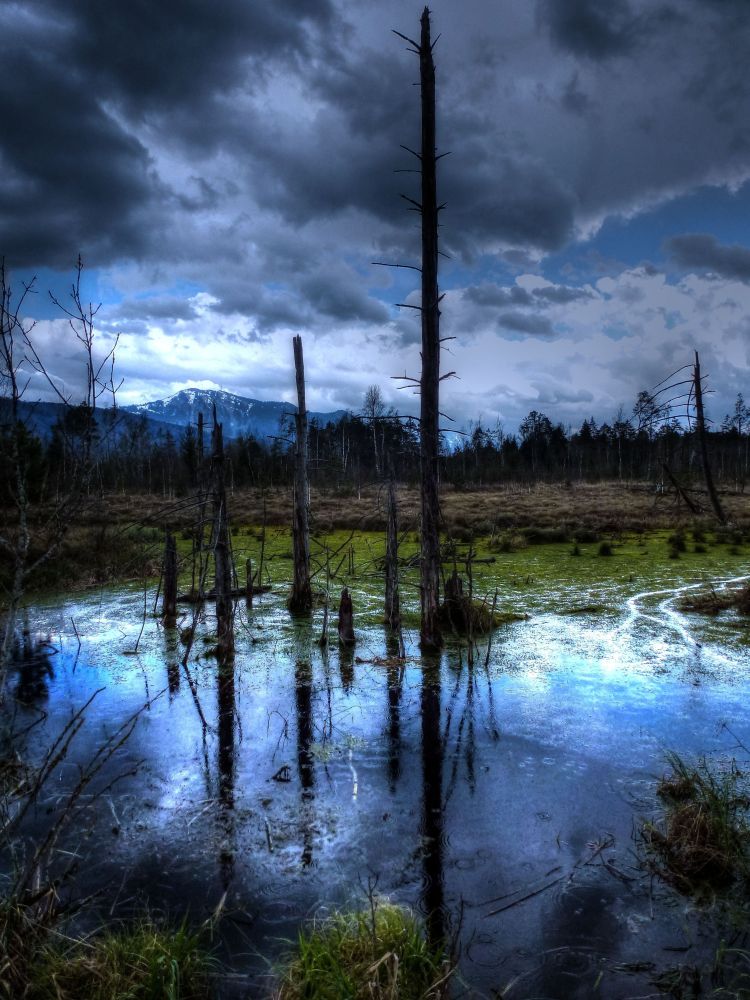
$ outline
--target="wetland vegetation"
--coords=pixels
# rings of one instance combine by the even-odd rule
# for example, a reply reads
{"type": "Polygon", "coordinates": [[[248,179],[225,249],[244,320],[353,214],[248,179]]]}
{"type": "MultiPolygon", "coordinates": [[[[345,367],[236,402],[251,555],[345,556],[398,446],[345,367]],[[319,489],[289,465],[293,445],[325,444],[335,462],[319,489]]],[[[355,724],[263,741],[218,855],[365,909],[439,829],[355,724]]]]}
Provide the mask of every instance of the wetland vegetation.
{"type": "MultiPolygon", "coordinates": [[[[134,996],[292,996],[313,965],[335,977],[362,967],[384,996],[431,995],[387,990],[410,966],[389,940],[372,942],[370,902],[385,916],[412,909],[407,956],[443,941],[455,970],[441,987],[457,996],[636,996],[645,989],[679,997],[700,980],[707,990],[720,953],[724,991],[740,981],[746,905],[737,883],[715,878],[694,904],[672,872],[678,848],[665,847],[685,822],[673,818],[668,752],[677,752],[698,796],[715,786],[742,818],[743,794],[724,792],[723,776],[743,773],[748,667],[747,618],[727,600],[718,614],[682,610],[692,594],[733,595],[749,572],[745,534],[685,521],[680,529],[624,531],[545,524],[543,501],[535,519],[481,533],[456,524],[443,537],[444,571],[464,567],[471,550],[473,596],[493,608],[501,622],[490,637],[449,636],[440,655],[420,654],[416,533],[405,526],[399,548],[404,649],[382,624],[384,533],[339,527],[312,533],[314,605],[310,616],[291,617],[284,606],[291,574],[291,535],[283,526],[238,524],[231,536],[236,565],[263,563],[268,592],[237,602],[236,650],[230,683],[211,655],[217,626],[210,603],[199,611],[189,661],[181,638],[196,609],[181,604],[176,629],[165,628],[155,611],[161,530],[132,528],[142,572],[125,582],[35,593],[27,612],[26,636],[44,638],[44,658],[20,655],[8,681],[17,732],[16,764],[6,763],[6,816],[23,801],[52,741],[87,703],[86,715],[16,833],[13,858],[6,855],[6,887],[65,812],[90,759],[135,717],[134,731],[90,780],[36,877],[51,895],[25,904],[36,933],[51,934],[30,998],[60,961],[71,968],[53,975],[60,990],[76,976],[98,976],[103,954],[125,954],[147,911],[186,935],[191,947],[176,955],[160,943],[143,976],[165,973],[155,994],[124,986],[134,996]],[[345,585],[354,601],[356,646],[319,645],[325,611],[325,552],[341,553],[327,570],[331,599],[345,585]],[[111,921],[131,930],[115,948],[111,921]],[[82,943],[57,948],[60,932],[82,943]],[[180,972],[182,959],[204,979],[180,972]],[[211,935],[190,936],[208,923],[211,935]]],[[[187,529],[177,533],[181,589],[190,590],[193,542],[187,529]]],[[[359,995],[322,986],[309,996],[359,995]]],[[[13,930],[6,918],[4,942],[10,951],[13,930]]]]}

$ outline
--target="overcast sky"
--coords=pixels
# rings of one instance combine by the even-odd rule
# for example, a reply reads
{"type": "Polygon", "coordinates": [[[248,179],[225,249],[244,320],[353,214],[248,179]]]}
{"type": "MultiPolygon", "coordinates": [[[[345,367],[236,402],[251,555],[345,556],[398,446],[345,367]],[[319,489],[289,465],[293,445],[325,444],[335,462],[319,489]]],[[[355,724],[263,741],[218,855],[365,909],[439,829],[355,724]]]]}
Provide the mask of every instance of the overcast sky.
{"type": "MultiPolygon", "coordinates": [[[[360,409],[367,385],[379,384],[388,402],[412,411],[417,400],[397,392],[391,376],[418,372],[418,313],[394,304],[419,301],[414,272],[372,266],[375,260],[418,264],[418,220],[398,193],[416,194],[415,162],[399,145],[418,145],[417,61],[390,29],[417,36],[421,7],[394,0],[106,0],[25,0],[0,3],[0,250],[18,283],[36,274],[38,292],[27,309],[51,371],[75,392],[80,378],[73,340],[46,297],[48,287],[63,295],[79,250],[86,266],[85,296],[97,303],[101,348],[119,331],[120,402],[143,402],[198,384],[265,399],[292,399],[292,335],[303,334],[310,407],[360,409]]],[[[575,426],[586,416],[607,420],[699,350],[713,390],[711,413],[721,419],[740,390],[750,396],[750,19],[745,0],[437,0],[431,7],[436,44],[439,146],[451,154],[441,161],[442,245],[443,335],[456,337],[442,363],[461,377],[444,385],[444,408],[460,427],[473,418],[512,431],[531,408],[575,426]]]]}

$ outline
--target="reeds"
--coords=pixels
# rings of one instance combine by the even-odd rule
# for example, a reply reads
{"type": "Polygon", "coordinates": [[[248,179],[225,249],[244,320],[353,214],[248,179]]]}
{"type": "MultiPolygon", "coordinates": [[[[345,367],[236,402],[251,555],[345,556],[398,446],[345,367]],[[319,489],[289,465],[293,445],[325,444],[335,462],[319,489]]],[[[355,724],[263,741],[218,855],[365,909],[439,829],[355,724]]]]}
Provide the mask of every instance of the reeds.
{"type": "Polygon", "coordinates": [[[145,917],[132,925],[114,929],[83,939],[70,939],[59,933],[52,934],[46,922],[38,917],[32,907],[7,900],[0,904],[0,994],[20,1000],[174,1000],[209,1000],[209,974],[212,962],[202,944],[200,934],[190,931],[185,922],[172,929],[145,917]]]}

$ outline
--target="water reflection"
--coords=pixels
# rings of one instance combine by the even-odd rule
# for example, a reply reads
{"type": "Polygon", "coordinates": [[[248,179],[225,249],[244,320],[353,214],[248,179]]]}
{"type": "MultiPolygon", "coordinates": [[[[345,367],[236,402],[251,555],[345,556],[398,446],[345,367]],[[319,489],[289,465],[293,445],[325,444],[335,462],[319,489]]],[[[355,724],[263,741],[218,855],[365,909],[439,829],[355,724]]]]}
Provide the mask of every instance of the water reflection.
{"type": "Polygon", "coordinates": [[[421,704],[422,766],[422,807],[421,830],[422,841],[423,889],[422,905],[426,915],[428,938],[434,946],[445,939],[443,811],[442,791],[444,746],[441,730],[441,680],[439,659],[423,657],[422,664],[421,704]]]}
{"type": "Polygon", "coordinates": [[[233,661],[218,663],[217,678],[218,712],[218,797],[220,805],[219,817],[222,834],[220,852],[220,865],[223,885],[227,888],[234,872],[234,809],[236,749],[235,744],[236,714],[235,691],[235,675],[233,661]]]}
{"type": "Polygon", "coordinates": [[[456,786],[462,759],[465,764],[467,786],[472,797],[476,789],[476,770],[475,765],[476,751],[475,696],[477,689],[476,669],[473,658],[469,656],[464,670],[463,651],[458,651],[458,665],[451,700],[446,713],[446,722],[444,740],[445,747],[449,746],[454,711],[462,688],[462,679],[465,679],[465,688],[462,708],[455,735],[455,745],[452,755],[452,767],[445,798],[446,805],[456,786]]]}
{"type": "Polygon", "coordinates": [[[401,773],[401,724],[400,709],[403,681],[403,666],[389,662],[386,672],[388,703],[388,773],[389,787],[392,794],[395,790],[401,773]]]}
{"type": "Polygon", "coordinates": [[[303,844],[301,860],[304,867],[308,867],[313,861],[313,816],[311,802],[314,798],[315,779],[314,760],[311,750],[313,739],[312,704],[312,668],[309,660],[297,660],[295,667],[295,697],[297,728],[297,757],[298,773],[301,790],[301,806],[300,815],[303,844]]]}
{"type": "Polygon", "coordinates": [[[16,681],[14,689],[14,696],[20,703],[30,706],[47,699],[49,693],[48,686],[55,676],[51,658],[58,652],[51,643],[50,638],[33,634],[26,624],[20,634],[16,636],[11,648],[11,668],[16,672],[16,681]]]}
{"type": "Polygon", "coordinates": [[[164,628],[162,632],[164,644],[164,656],[166,664],[167,674],[167,684],[170,700],[179,692],[180,686],[180,672],[179,657],[178,634],[176,629],[170,628],[164,628]]]}
{"type": "Polygon", "coordinates": [[[400,634],[386,626],[385,635],[387,698],[388,769],[387,769],[390,793],[394,793],[401,773],[401,706],[405,669],[405,662],[403,662],[403,641],[400,634]]]}
{"type": "MultiPolygon", "coordinates": [[[[744,723],[749,681],[745,646],[739,654],[704,642],[699,687],[689,684],[697,650],[681,652],[667,633],[608,641],[605,627],[550,615],[510,626],[493,641],[491,662],[451,650],[440,663],[419,656],[407,634],[409,658],[400,660],[397,640],[378,623],[361,627],[360,647],[371,651],[371,666],[357,665],[344,650],[321,651],[308,621],[290,623],[282,599],[269,598],[252,637],[239,630],[236,674],[201,655],[213,622],[201,623],[191,662],[175,672],[176,640],[155,625],[144,632],[143,659],[137,663],[116,653],[120,624],[141,613],[139,593],[64,608],[59,618],[78,617],[89,629],[76,670],[77,641],[70,633],[49,677],[48,733],[64,725],[72,708],[107,681],[74,759],[86,761],[95,751],[99,732],[142,703],[141,662],[153,691],[168,685],[174,697],[157,699],[132,738],[132,755],[154,760],[164,775],[165,791],[157,802],[148,772],[111,798],[126,833],[101,862],[125,896],[142,886],[155,907],[189,899],[195,913],[221,877],[234,898],[250,899],[259,916],[246,952],[273,956],[279,939],[293,937],[300,919],[320,904],[348,905],[353,887],[368,869],[381,873],[382,891],[423,911],[432,940],[450,935],[458,924],[456,900],[464,900],[465,981],[481,996],[523,974],[512,995],[572,996],[571,977],[587,942],[598,964],[605,958],[661,961],[660,947],[675,945],[672,912],[649,917],[647,939],[631,933],[650,901],[603,867],[584,869],[579,881],[527,897],[550,871],[568,872],[586,852],[586,842],[610,831],[626,852],[634,818],[653,806],[653,778],[665,744],[692,753],[717,747],[716,720],[744,723]],[[262,801],[270,849],[261,851],[253,802],[262,801]],[[353,803],[347,750],[356,753],[361,792],[353,803]],[[268,785],[286,755],[289,784],[268,785]],[[253,734],[240,756],[243,724],[253,734]],[[123,871],[148,872],[140,884],[123,871]],[[617,670],[608,669],[606,657],[617,652],[617,670]],[[168,871],[158,867],[166,857],[176,859],[168,871]]],[[[593,984],[586,964],[580,991],[593,984]]],[[[81,891],[98,889],[93,873],[81,891]]],[[[76,770],[68,766],[61,779],[68,782],[76,770]]],[[[622,858],[613,861],[634,879],[622,858]]]]}
{"type": "Polygon", "coordinates": [[[354,647],[350,645],[339,644],[339,669],[342,687],[345,693],[350,693],[353,687],[355,678],[354,669],[354,647]]]}

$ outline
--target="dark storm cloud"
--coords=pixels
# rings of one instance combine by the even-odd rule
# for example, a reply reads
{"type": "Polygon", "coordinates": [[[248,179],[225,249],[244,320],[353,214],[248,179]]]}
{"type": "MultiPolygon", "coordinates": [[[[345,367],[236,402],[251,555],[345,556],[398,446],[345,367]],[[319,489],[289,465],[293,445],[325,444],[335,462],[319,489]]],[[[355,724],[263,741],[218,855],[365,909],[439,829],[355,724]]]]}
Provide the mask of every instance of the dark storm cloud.
{"type": "Polygon", "coordinates": [[[547,317],[511,312],[500,315],[497,322],[500,327],[515,332],[535,336],[551,336],[554,332],[551,321],[547,317]]]}
{"type": "Polygon", "coordinates": [[[389,318],[388,309],[381,303],[369,297],[360,285],[332,274],[319,274],[306,279],[301,283],[300,290],[308,302],[322,315],[340,320],[357,320],[375,323],[386,323],[389,318]]]}
{"type": "Polygon", "coordinates": [[[117,314],[125,320],[190,320],[195,318],[198,314],[192,304],[183,298],[172,296],[152,296],[147,298],[127,300],[117,305],[117,314]]]}
{"type": "Polygon", "coordinates": [[[688,234],[673,237],[665,242],[665,249],[675,264],[681,269],[711,272],[725,278],[734,279],[750,283],[750,249],[739,245],[723,245],[711,234],[688,234]]]}
{"type": "Polygon", "coordinates": [[[534,290],[534,295],[537,300],[541,300],[556,305],[566,305],[573,302],[591,298],[591,294],[586,288],[577,288],[560,285],[554,286],[547,286],[540,288],[534,290]]]}
{"type": "Polygon", "coordinates": [[[155,111],[173,105],[191,105],[212,93],[224,91],[244,81],[249,62],[258,57],[264,60],[273,55],[307,53],[309,23],[326,24],[333,18],[330,0],[279,0],[273,3],[226,0],[214,5],[198,0],[108,0],[105,12],[99,0],[80,0],[74,5],[75,23],[71,53],[77,64],[85,66],[95,84],[140,110],[155,111]]]}
{"type": "MultiPolygon", "coordinates": [[[[629,53],[648,29],[654,18],[639,16],[627,0],[541,0],[539,7],[539,19],[547,27],[554,43],[573,54],[597,60],[629,53]]],[[[666,16],[663,9],[660,16],[666,16]]]]}
{"type": "Polygon", "coordinates": [[[562,247],[572,234],[576,203],[575,197],[542,163],[508,158],[492,161],[485,151],[483,164],[471,159],[464,170],[446,180],[445,195],[449,211],[444,220],[443,239],[449,251],[468,259],[488,247],[497,248],[498,244],[507,243],[551,251],[562,247]]]}
{"type": "Polygon", "coordinates": [[[525,306],[533,304],[533,298],[527,290],[516,285],[507,288],[492,284],[485,284],[478,286],[469,286],[462,292],[462,298],[477,305],[484,306],[525,306]]]}
{"type": "MultiPolygon", "coordinates": [[[[200,1],[151,3],[144,0],[114,0],[105,6],[90,0],[71,5],[42,0],[21,4],[6,3],[0,12],[0,84],[3,96],[3,126],[0,138],[0,165],[4,174],[0,191],[0,231],[3,235],[2,251],[14,265],[66,267],[79,249],[99,266],[115,259],[138,258],[161,247],[160,231],[167,226],[178,202],[188,211],[217,204],[216,193],[206,181],[195,177],[196,196],[176,200],[165,184],[157,180],[151,156],[129,126],[129,116],[158,127],[164,114],[189,108],[188,119],[211,125],[211,108],[218,97],[252,76],[253,60],[258,61],[255,76],[275,58],[291,58],[308,50],[311,23],[328,24],[333,16],[330,0],[286,0],[276,4],[228,0],[217,6],[200,1]]],[[[169,126],[170,133],[182,118],[174,113],[169,126]]],[[[211,129],[203,128],[204,142],[211,129]]]]}
{"type": "MultiPolygon", "coordinates": [[[[103,111],[85,83],[67,67],[50,60],[47,53],[20,49],[15,45],[12,33],[0,33],[3,105],[0,147],[3,181],[0,185],[0,231],[3,235],[2,251],[15,266],[48,264],[69,268],[78,250],[102,263],[115,255],[138,256],[148,243],[145,207],[159,196],[160,186],[151,173],[148,154],[138,141],[127,134],[103,111]]],[[[148,221],[153,225],[159,212],[148,221]]]]}
{"type": "Polygon", "coordinates": [[[510,306],[517,307],[532,306],[543,307],[547,305],[564,305],[585,299],[591,298],[591,293],[585,289],[577,288],[561,285],[552,285],[536,288],[530,291],[518,285],[514,285],[508,288],[492,284],[485,284],[477,286],[469,286],[462,293],[463,299],[477,305],[484,306],[505,307],[510,306]]]}
{"type": "Polygon", "coordinates": [[[561,100],[561,104],[565,109],[573,114],[580,115],[584,115],[591,109],[591,101],[587,94],[580,88],[579,79],[579,74],[575,72],[565,87],[561,100]]]}
{"type": "Polygon", "coordinates": [[[539,16],[548,29],[554,42],[560,46],[576,54],[596,58],[602,58],[627,51],[633,46],[635,30],[635,20],[627,0],[543,0],[539,5],[539,16]]]}

